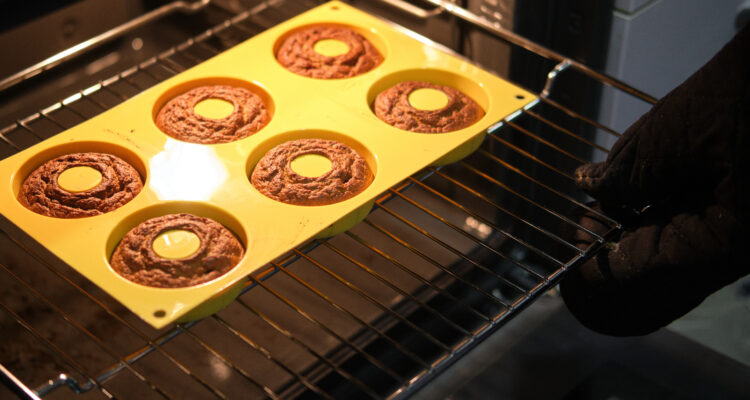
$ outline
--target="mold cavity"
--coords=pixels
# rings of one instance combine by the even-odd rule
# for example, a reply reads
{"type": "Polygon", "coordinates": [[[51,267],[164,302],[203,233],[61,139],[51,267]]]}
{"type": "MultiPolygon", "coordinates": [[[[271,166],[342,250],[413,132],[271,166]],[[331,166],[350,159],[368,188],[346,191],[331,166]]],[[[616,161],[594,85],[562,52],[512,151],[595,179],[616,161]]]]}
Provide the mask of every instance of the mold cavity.
{"type": "MultiPolygon", "coordinates": [[[[125,217],[112,230],[104,248],[104,256],[107,260],[111,260],[113,253],[125,235],[131,230],[146,220],[170,214],[185,213],[207,218],[214,220],[229,229],[237,238],[244,249],[249,249],[247,229],[236,218],[222,209],[202,202],[182,201],[168,201],[155,204],[141,209],[125,217]]],[[[184,229],[176,228],[159,232],[150,245],[152,249],[156,252],[156,244],[158,236],[174,231],[188,231],[189,236],[195,233],[184,229]]],[[[181,242],[180,238],[170,235],[159,240],[169,239],[170,243],[181,242]]],[[[112,270],[117,276],[121,276],[116,271],[112,270]]],[[[200,247],[200,238],[196,241],[200,247]]],[[[159,256],[166,258],[158,252],[159,256]]]]}
{"type": "Polygon", "coordinates": [[[314,51],[322,55],[330,57],[334,57],[342,55],[348,53],[350,49],[348,45],[344,42],[336,39],[323,39],[316,42],[313,47],[314,51]]]}
{"type": "Polygon", "coordinates": [[[417,109],[429,111],[441,109],[447,105],[449,100],[446,94],[440,90],[429,88],[420,88],[411,92],[408,96],[408,100],[411,106],[417,109]]]}
{"type": "Polygon", "coordinates": [[[169,230],[158,235],[154,240],[152,244],[152,248],[157,255],[163,258],[170,259],[181,259],[186,258],[194,254],[200,248],[201,242],[198,236],[193,232],[185,230],[169,230]]]}
{"type": "Polygon", "coordinates": [[[158,310],[153,313],[154,317],[158,318],[162,318],[166,316],[166,311],[164,310],[158,310]]]}
{"type": "Polygon", "coordinates": [[[317,177],[323,175],[331,169],[333,163],[326,157],[319,154],[304,154],[291,161],[291,169],[298,174],[307,177],[317,177]]]}
{"type": "Polygon", "coordinates": [[[234,106],[232,103],[225,100],[212,98],[208,98],[197,103],[194,107],[194,112],[199,115],[207,118],[216,119],[223,119],[229,116],[234,110],[234,106]]]}
{"type": "MultiPolygon", "coordinates": [[[[384,91],[400,83],[408,81],[428,82],[457,89],[472,99],[486,112],[490,109],[490,98],[484,87],[484,82],[473,80],[461,75],[447,71],[436,69],[412,69],[410,70],[402,70],[385,76],[372,84],[365,99],[372,109],[377,96],[384,91]]],[[[412,90],[407,98],[411,106],[417,109],[422,109],[427,111],[438,108],[438,104],[447,105],[447,103],[438,102],[434,105],[427,108],[420,107],[429,107],[426,105],[420,106],[415,98],[420,95],[417,90],[412,90]]],[[[441,92],[434,97],[437,99],[442,99],[442,102],[446,102],[445,94],[441,92]]],[[[431,90],[424,93],[429,94],[431,90]]],[[[423,88],[424,91],[430,88],[423,88]]]]}
{"type": "Polygon", "coordinates": [[[101,172],[94,168],[86,166],[75,166],[67,169],[60,174],[57,181],[58,185],[63,189],[69,192],[74,193],[83,192],[91,189],[97,186],[101,182],[102,178],[101,172]]]}

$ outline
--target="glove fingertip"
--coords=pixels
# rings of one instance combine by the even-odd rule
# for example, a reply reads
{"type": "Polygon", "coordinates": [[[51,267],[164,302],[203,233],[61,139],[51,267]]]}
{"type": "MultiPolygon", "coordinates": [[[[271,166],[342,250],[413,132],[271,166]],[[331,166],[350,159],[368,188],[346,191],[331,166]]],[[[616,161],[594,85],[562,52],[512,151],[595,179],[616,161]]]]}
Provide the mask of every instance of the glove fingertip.
{"type": "Polygon", "coordinates": [[[587,163],[576,168],[574,176],[575,178],[575,183],[578,188],[591,193],[596,192],[600,186],[606,169],[604,161],[599,163],[587,163]]]}

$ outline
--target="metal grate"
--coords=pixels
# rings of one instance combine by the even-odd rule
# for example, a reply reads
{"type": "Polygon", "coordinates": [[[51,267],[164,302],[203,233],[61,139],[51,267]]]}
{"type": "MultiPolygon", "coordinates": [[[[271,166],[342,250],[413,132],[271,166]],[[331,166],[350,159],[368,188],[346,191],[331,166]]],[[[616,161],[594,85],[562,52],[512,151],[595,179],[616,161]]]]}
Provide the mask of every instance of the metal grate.
{"type": "MultiPolygon", "coordinates": [[[[513,35],[460,8],[429,1],[489,33],[536,54],[553,67],[537,101],[493,126],[479,151],[457,163],[440,168],[426,168],[383,194],[366,220],[349,231],[328,240],[312,240],[281,257],[252,278],[238,300],[211,318],[155,331],[66,266],[57,264],[42,250],[29,247],[17,232],[1,232],[2,248],[9,249],[0,260],[0,281],[4,285],[0,301],[0,322],[10,346],[22,346],[31,359],[15,361],[4,373],[21,397],[54,397],[70,390],[85,398],[401,398],[410,395],[536,298],[554,287],[563,273],[598,250],[620,226],[606,216],[611,232],[595,238],[582,250],[568,239],[581,227],[571,215],[590,209],[573,184],[572,170],[596,154],[606,154],[599,135],[620,135],[584,112],[568,106],[555,95],[554,84],[563,79],[586,79],[618,88],[649,102],[653,99],[574,62],[513,35]],[[22,367],[33,365],[34,374],[22,367]],[[21,388],[34,387],[33,394],[21,388]]],[[[271,26],[312,7],[316,1],[273,1],[265,2],[188,41],[0,130],[0,155],[6,157],[85,120],[271,26]]]]}

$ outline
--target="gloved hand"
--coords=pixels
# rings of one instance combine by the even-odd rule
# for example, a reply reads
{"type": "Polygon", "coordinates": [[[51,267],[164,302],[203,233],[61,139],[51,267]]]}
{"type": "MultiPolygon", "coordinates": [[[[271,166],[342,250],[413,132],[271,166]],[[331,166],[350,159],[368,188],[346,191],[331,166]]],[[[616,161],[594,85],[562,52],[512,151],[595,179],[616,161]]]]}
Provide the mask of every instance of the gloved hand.
{"type": "MultiPolygon", "coordinates": [[[[577,185],[597,199],[602,210],[624,223],[624,230],[611,247],[568,274],[561,283],[562,295],[569,309],[583,324],[594,330],[611,335],[641,335],[659,329],[694,308],[710,294],[750,272],[750,242],[748,214],[750,201],[750,25],[746,27],[711,60],[692,76],[661,100],[625,132],[615,145],[604,163],[582,165],[576,171],[577,185]],[[639,215],[630,212],[652,206],[639,215]]],[[[595,215],[589,214],[581,219],[582,225],[594,230],[602,229],[595,215]]],[[[577,239],[591,241],[584,232],[579,231],[577,239]]]]}

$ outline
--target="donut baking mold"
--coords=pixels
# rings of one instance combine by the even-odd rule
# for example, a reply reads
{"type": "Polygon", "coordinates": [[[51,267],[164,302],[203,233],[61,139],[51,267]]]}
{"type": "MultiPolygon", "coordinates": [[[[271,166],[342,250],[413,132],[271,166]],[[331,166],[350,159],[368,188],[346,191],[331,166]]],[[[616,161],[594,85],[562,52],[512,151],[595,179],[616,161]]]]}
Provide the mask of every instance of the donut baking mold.
{"type": "Polygon", "coordinates": [[[141,92],[130,99],[86,121],[0,161],[0,223],[3,230],[18,233],[19,240],[44,248],[62,265],[69,266],[158,330],[173,322],[209,315],[237,294],[249,274],[258,279],[272,272],[269,263],[314,237],[338,233],[360,220],[386,191],[426,167],[445,159],[456,151],[479,144],[490,126],[535,100],[534,95],[491,74],[437,45],[341,2],[330,2],[301,14],[141,92]],[[148,287],[123,278],[108,265],[117,245],[129,230],[151,218],[183,212],[215,220],[236,234],[247,254],[226,274],[193,286],[173,288],[148,287]],[[31,212],[17,200],[23,179],[47,160],[76,152],[97,152],[117,155],[136,168],[144,181],[142,191],[124,206],[91,218],[52,218],[31,212]],[[293,205],[270,199],[252,187],[251,172],[267,152],[279,144],[301,139],[333,140],[345,144],[364,158],[374,178],[361,192],[343,201],[317,206],[293,205]],[[161,108],[176,96],[198,86],[224,85],[244,88],[263,98],[271,118],[263,128],[243,139],[215,144],[190,143],[165,134],[154,123],[161,108]],[[275,51],[288,34],[313,25],[340,25],[342,21],[372,41],[385,57],[376,68],[350,79],[312,79],[289,72],[277,61],[275,51]],[[401,81],[419,80],[456,88],[470,96],[485,110],[485,116],[466,128],[440,134],[428,134],[405,131],[382,122],[371,109],[377,94],[401,81]]]}

